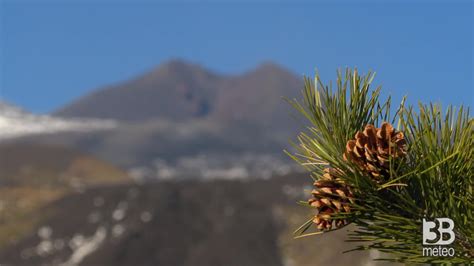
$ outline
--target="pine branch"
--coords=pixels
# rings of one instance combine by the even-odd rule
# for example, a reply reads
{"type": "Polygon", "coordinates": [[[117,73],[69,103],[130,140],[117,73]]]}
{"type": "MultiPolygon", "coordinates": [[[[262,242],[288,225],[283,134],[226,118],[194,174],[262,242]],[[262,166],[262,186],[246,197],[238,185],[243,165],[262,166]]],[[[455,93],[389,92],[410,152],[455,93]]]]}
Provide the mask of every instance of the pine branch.
{"type": "Polygon", "coordinates": [[[292,144],[296,151],[288,155],[309,170],[314,180],[339,180],[338,183],[315,183],[316,189],[313,193],[314,198],[308,202],[318,213],[313,221],[318,225],[318,229],[311,233],[311,219],[296,231],[298,235],[313,235],[332,231],[332,223],[336,220],[336,227],[350,221],[359,227],[349,235],[348,241],[357,241],[362,243],[356,250],[375,249],[391,255],[382,259],[411,263],[468,263],[473,261],[473,215],[474,140],[473,136],[474,120],[470,118],[468,109],[461,107],[456,111],[453,107],[448,107],[444,115],[440,105],[419,105],[419,111],[415,112],[412,106],[405,107],[404,99],[392,118],[390,114],[391,99],[380,100],[380,87],[372,91],[371,86],[374,75],[359,76],[357,71],[346,70],[344,76],[338,71],[335,89],[322,83],[317,74],[313,82],[306,78],[302,104],[295,100],[289,101],[310,123],[306,131],[299,134],[297,142],[292,144]],[[456,255],[451,258],[422,256],[422,218],[432,219],[440,217],[449,217],[455,222],[456,241],[453,245],[456,255]],[[330,192],[336,190],[336,185],[353,193],[354,200],[349,201],[330,192]],[[375,140],[387,150],[371,150],[375,140]],[[397,122],[399,131],[390,128],[390,124],[382,121],[397,122]],[[329,169],[337,169],[337,176],[328,173],[329,169]],[[338,208],[346,203],[350,208],[338,208]],[[356,148],[355,143],[367,146],[356,148]],[[356,157],[350,157],[353,148],[356,157]],[[357,150],[361,151],[366,154],[358,154],[357,150]],[[380,135],[374,137],[375,132],[380,135]]]}

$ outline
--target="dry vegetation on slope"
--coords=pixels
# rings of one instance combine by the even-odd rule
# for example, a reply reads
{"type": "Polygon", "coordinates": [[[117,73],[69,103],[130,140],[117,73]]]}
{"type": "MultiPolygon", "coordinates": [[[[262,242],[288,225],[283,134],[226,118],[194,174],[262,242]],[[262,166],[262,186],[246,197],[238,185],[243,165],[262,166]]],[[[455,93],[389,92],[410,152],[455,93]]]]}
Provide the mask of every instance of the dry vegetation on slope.
{"type": "Polygon", "coordinates": [[[0,150],[0,248],[13,241],[17,241],[22,237],[32,233],[32,229],[48,216],[48,212],[42,212],[44,206],[72,191],[80,191],[89,186],[122,183],[129,180],[125,172],[109,164],[84,154],[61,147],[29,144],[1,144],[0,150]]]}

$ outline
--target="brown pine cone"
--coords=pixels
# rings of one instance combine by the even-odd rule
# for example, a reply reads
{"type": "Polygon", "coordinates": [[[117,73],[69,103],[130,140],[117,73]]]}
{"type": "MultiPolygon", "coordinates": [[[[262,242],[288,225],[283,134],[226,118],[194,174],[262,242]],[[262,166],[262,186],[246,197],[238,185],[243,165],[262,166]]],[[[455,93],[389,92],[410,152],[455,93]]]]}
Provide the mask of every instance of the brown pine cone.
{"type": "Polygon", "coordinates": [[[344,219],[335,219],[330,215],[340,213],[349,213],[350,209],[349,204],[352,200],[353,194],[349,186],[340,179],[342,173],[339,169],[329,168],[325,168],[323,176],[319,180],[314,183],[314,188],[312,192],[313,198],[309,199],[308,202],[311,206],[317,208],[317,213],[314,218],[313,222],[319,230],[330,230],[335,225],[337,229],[348,223],[348,221],[344,219]]]}
{"type": "Polygon", "coordinates": [[[380,182],[389,176],[389,158],[392,157],[392,159],[402,157],[406,155],[406,142],[403,133],[395,130],[391,124],[384,122],[380,128],[376,128],[372,125],[367,125],[363,132],[360,131],[355,134],[355,139],[347,141],[346,151],[343,155],[345,160],[350,160],[358,165],[362,170],[368,172],[375,181],[380,182]]]}

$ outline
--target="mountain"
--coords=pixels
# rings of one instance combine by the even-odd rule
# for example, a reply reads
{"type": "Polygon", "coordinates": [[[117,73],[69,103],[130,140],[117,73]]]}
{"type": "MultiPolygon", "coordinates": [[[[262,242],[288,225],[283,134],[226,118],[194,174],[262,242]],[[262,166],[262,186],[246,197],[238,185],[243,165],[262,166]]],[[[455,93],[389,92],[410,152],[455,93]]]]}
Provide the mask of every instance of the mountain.
{"type": "Polygon", "coordinates": [[[37,134],[78,131],[87,132],[108,129],[115,127],[116,123],[110,120],[88,119],[62,119],[57,117],[46,115],[36,115],[28,112],[18,107],[0,100],[0,141],[2,140],[37,134]]]}
{"type": "Polygon", "coordinates": [[[293,98],[298,95],[302,84],[301,79],[281,66],[270,62],[264,63],[251,70],[238,75],[226,75],[213,72],[198,65],[180,60],[171,60],[134,79],[104,88],[101,88],[54,112],[52,116],[69,121],[80,119],[111,119],[116,122],[115,127],[108,130],[88,132],[64,132],[26,137],[15,141],[30,143],[42,143],[67,146],[86,152],[138,173],[147,173],[146,176],[161,176],[163,165],[172,173],[167,173],[162,176],[174,176],[192,169],[195,175],[200,173],[204,176],[215,176],[226,169],[233,169],[235,176],[260,176],[261,167],[271,168],[268,163],[260,164],[260,162],[270,160],[275,162],[288,161],[282,150],[288,146],[288,140],[300,127],[290,115],[292,109],[281,97],[293,98]],[[253,165],[245,161],[251,156],[253,165]],[[200,165],[201,169],[196,171],[195,163],[200,165]],[[270,153],[276,160],[268,159],[270,153]],[[208,171],[211,164],[213,174],[208,171]],[[177,169],[183,166],[188,170],[177,169]],[[238,157],[245,157],[242,161],[238,157]]]}
{"type": "Polygon", "coordinates": [[[217,74],[198,65],[179,60],[171,60],[141,76],[123,83],[98,90],[74,102],[59,109],[55,114],[64,117],[77,117],[108,118],[129,121],[141,121],[153,119],[166,119],[174,121],[181,121],[199,118],[208,118],[215,119],[220,123],[226,123],[240,121],[261,123],[270,125],[276,122],[284,123],[288,112],[286,104],[281,100],[282,96],[293,97],[297,95],[302,84],[301,79],[282,67],[270,62],[262,64],[254,70],[235,76],[217,74]]]}

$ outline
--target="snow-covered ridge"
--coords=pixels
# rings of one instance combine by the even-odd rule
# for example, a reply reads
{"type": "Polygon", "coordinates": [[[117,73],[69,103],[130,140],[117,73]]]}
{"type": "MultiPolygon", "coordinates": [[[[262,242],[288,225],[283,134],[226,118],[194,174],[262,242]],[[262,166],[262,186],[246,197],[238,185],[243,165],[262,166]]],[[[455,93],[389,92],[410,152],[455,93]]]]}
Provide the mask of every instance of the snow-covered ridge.
{"type": "Polygon", "coordinates": [[[35,134],[43,134],[69,131],[86,132],[113,128],[116,126],[116,122],[112,120],[92,119],[65,119],[47,115],[37,115],[27,112],[20,108],[4,102],[0,101],[0,140],[8,139],[35,134]]]}

